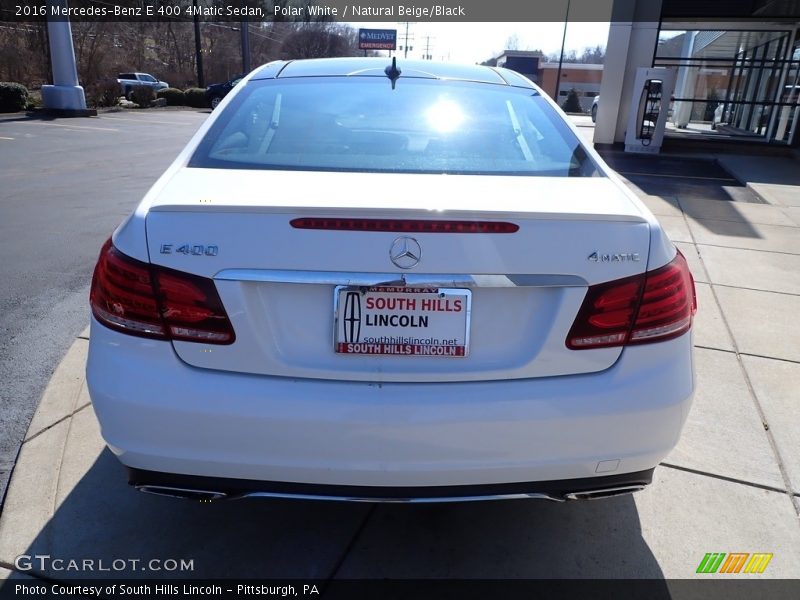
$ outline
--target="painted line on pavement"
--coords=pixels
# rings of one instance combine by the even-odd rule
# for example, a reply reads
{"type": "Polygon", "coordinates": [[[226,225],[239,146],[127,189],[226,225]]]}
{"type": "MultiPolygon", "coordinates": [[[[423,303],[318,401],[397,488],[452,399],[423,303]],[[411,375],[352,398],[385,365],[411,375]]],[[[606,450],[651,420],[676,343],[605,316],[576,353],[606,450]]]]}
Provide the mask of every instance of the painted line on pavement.
{"type": "Polygon", "coordinates": [[[119,129],[115,129],[100,127],[78,125],[53,123],[37,121],[16,121],[20,124],[35,124],[43,126],[50,126],[82,130],[92,130],[112,132],[119,132],[119,129]]]}
{"type": "Polygon", "coordinates": [[[154,120],[144,115],[140,117],[133,118],[105,116],[101,118],[108,120],[118,120],[135,122],[142,123],[152,123],[172,125],[179,125],[192,126],[197,124],[192,121],[168,121],[154,120]]]}

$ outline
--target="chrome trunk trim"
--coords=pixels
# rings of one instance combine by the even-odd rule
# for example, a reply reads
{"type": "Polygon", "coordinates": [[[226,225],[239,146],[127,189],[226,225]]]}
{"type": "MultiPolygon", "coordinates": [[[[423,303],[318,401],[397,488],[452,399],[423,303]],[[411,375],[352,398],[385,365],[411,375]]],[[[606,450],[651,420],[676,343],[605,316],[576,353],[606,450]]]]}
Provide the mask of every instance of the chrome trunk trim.
{"type": "Polygon", "coordinates": [[[214,280],[254,282],[366,287],[383,286],[400,287],[404,286],[415,287],[470,288],[485,287],[492,288],[515,287],[587,287],[587,282],[580,277],[572,275],[547,275],[525,274],[487,275],[459,275],[403,273],[368,273],[346,272],[244,269],[225,269],[214,275],[214,280]]]}

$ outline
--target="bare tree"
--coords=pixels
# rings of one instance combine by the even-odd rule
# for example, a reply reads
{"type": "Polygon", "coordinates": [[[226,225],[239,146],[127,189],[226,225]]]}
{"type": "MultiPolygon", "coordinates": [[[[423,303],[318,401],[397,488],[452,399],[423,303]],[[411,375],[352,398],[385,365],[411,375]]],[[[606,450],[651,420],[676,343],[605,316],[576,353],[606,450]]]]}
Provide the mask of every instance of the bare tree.
{"type": "Polygon", "coordinates": [[[348,26],[335,23],[315,22],[296,24],[295,30],[287,35],[281,47],[282,57],[295,59],[346,56],[352,56],[358,54],[357,41],[357,34],[354,29],[348,26]]]}
{"type": "MultiPolygon", "coordinates": [[[[598,45],[597,46],[583,49],[579,55],[576,49],[567,50],[564,54],[563,62],[568,63],[593,64],[603,64],[605,57],[605,47],[598,45]]],[[[560,53],[552,53],[547,57],[550,62],[558,62],[560,57],[560,53]]]]}
{"type": "Polygon", "coordinates": [[[514,33],[514,34],[509,35],[505,43],[505,50],[521,50],[521,43],[518,34],[514,33]]]}
{"type": "MultiPolygon", "coordinates": [[[[118,73],[134,71],[147,72],[180,88],[197,85],[194,27],[190,21],[140,22],[95,22],[75,20],[71,23],[80,84],[90,88],[117,77],[118,73]]],[[[334,22],[317,20],[304,22],[249,23],[252,65],[256,66],[278,58],[303,58],[359,55],[357,33],[352,27],[334,22]]],[[[44,23],[0,23],[0,80],[20,82],[33,90],[50,81],[49,57],[44,23]]],[[[240,22],[206,22],[201,24],[201,48],[206,79],[210,82],[225,81],[242,72],[240,22]]]]}
{"type": "Polygon", "coordinates": [[[0,22],[0,80],[18,82],[30,87],[38,87],[50,81],[49,57],[47,47],[46,24],[36,22],[0,22]]]}

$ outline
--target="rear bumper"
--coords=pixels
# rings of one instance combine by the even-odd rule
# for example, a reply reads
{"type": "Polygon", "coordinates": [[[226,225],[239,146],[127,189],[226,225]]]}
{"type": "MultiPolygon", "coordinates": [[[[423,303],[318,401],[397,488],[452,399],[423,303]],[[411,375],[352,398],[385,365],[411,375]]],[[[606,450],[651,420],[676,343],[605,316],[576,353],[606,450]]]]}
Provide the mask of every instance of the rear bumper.
{"type": "Polygon", "coordinates": [[[93,320],[87,374],[89,390],[106,442],[123,464],[137,471],[266,482],[378,488],[408,488],[497,485],[605,477],[651,470],[675,446],[689,409],[694,388],[690,333],[669,342],[627,348],[613,368],[599,373],[528,380],[428,384],[372,383],[296,379],[246,375],[195,368],[182,363],[168,343],[131,337],[108,329],[93,320]]]}
{"type": "Polygon", "coordinates": [[[144,492],[175,497],[208,501],[247,498],[275,498],[394,503],[420,503],[455,502],[536,498],[559,501],[602,498],[634,492],[642,489],[651,482],[654,469],[633,473],[576,479],[480,485],[405,487],[345,486],[276,482],[174,474],[128,468],[129,484],[144,492]]]}

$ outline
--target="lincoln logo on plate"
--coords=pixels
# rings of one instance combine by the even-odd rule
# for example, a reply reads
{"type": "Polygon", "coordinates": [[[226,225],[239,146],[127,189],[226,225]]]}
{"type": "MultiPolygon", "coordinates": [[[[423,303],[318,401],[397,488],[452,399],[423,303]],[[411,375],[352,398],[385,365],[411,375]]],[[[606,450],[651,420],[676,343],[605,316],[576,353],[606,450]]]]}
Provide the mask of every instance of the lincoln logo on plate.
{"type": "Polygon", "coordinates": [[[345,297],[344,318],[344,342],[358,342],[360,338],[361,312],[361,302],[359,292],[347,292],[345,297]]]}

